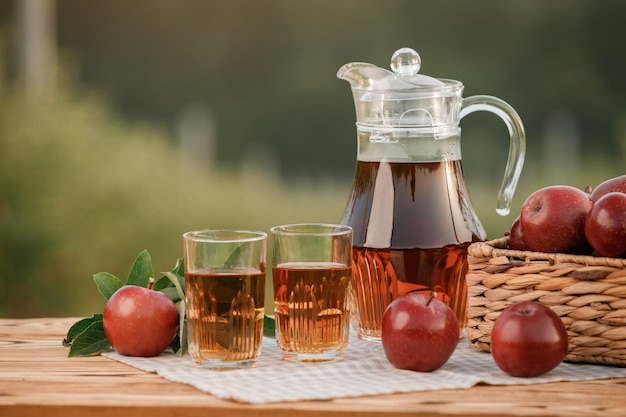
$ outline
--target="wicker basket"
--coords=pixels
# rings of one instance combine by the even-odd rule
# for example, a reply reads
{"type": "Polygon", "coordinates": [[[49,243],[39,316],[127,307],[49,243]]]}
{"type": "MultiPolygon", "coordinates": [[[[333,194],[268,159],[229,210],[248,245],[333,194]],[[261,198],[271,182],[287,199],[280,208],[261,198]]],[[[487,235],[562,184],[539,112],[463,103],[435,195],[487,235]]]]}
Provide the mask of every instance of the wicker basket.
{"type": "Polygon", "coordinates": [[[569,339],[569,349],[566,361],[626,366],[626,259],[508,250],[508,236],[491,241],[475,243],[469,246],[469,270],[467,275],[468,295],[468,339],[471,347],[479,350],[490,351],[490,337],[494,322],[504,308],[515,302],[536,301],[548,306],[560,316],[568,331],[569,339]]]}

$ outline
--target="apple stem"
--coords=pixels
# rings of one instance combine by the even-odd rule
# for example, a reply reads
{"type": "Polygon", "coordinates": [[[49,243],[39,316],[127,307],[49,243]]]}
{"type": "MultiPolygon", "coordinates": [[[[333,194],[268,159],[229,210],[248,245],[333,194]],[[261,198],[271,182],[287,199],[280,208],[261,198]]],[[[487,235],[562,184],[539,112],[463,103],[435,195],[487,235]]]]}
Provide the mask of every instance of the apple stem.
{"type": "Polygon", "coordinates": [[[155,281],[153,277],[150,277],[149,280],[147,287],[148,289],[152,289],[152,287],[155,281]]]}
{"type": "Polygon", "coordinates": [[[436,298],[437,294],[437,292],[436,291],[432,291],[428,300],[426,304],[426,306],[430,306],[429,305],[432,301],[432,300],[436,298]]]}

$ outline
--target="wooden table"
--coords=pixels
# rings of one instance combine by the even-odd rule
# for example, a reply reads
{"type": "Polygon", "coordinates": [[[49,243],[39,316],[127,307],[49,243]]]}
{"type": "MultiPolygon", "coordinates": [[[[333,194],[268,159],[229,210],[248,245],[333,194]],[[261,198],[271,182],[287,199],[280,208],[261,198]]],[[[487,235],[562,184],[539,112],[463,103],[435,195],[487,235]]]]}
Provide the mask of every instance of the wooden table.
{"type": "Polygon", "coordinates": [[[404,416],[626,416],[626,378],[580,382],[537,384],[525,386],[493,386],[481,385],[465,390],[448,390],[318,401],[251,405],[222,400],[201,392],[190,386],[170,382],[154,374],[144,372],[102,356],[69,358],[61,342],[67,330],[77,318],[41,318],[37,319],[0,319],[0,417],[55,416],[139,416],[266,417],[361,416],[365,417],[404,416]]]}

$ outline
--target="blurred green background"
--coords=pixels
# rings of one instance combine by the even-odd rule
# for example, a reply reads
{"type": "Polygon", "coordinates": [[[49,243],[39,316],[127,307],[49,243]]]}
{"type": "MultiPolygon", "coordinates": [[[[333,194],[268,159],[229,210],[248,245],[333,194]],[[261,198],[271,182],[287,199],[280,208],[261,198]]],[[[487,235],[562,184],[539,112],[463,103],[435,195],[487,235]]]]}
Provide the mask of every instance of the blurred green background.
{"type": "Polygon", "coordinates": [[[17,0],[0,2],[0,317],[89,315],[102,309],[104,303],[91,279],[94,272],[108,271],[124,279],[139,251],[148,249],[157,271],[169,270],[181,253],[183,231],[209,227],[232,227],[268,230],[274,224],[304,221],[338,222],[350,192],[356,152],[353,102],[348,84],[335,78],[337,70],[346,62],[365,61],[387,68],[393,51],[406,45],[420,52],[424,74],[463,81],[466,95],[487,94],[503,98],[519,112],[527,131],[527,156],[510,217],[499,218],[494,209],[508,150],[506,126],[491,114],[473,114],[462,121],[464,167],[473,202],[490,238],[502,236],[529,193],[548,184],[566,184],[583,188],[626,172],[626,57],[624,53],[626,2],[618,0],[436,1],[401,0],[235,1],[200,0],[152,1],[17,0]]]}

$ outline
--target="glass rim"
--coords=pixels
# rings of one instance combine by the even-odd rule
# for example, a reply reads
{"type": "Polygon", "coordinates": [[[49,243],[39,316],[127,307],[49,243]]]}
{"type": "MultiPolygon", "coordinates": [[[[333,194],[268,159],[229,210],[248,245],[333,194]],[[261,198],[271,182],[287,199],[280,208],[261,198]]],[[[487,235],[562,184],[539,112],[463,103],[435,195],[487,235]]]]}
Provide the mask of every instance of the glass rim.
{"type": "Polygon", "coordinates": [[[281,236],[301,236],[305,235],[316,236],[338,236],[352,233],[353,231],[352,227],[340,224],[324,223],[296,223],[290,224],[273,226],[270,230],[272,235],[281,236]]]}
{"type": "Polygon", "coordinates": [[[199,242],[228,242],[232,243],[262,241],[267,239],[267,233],[261,231],[234,229],[202,229],[183,233],[184,240],[199,242]]]}

